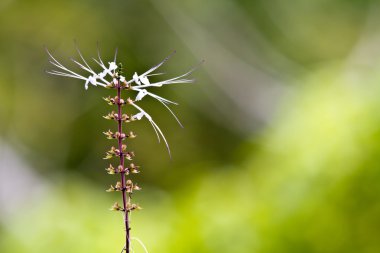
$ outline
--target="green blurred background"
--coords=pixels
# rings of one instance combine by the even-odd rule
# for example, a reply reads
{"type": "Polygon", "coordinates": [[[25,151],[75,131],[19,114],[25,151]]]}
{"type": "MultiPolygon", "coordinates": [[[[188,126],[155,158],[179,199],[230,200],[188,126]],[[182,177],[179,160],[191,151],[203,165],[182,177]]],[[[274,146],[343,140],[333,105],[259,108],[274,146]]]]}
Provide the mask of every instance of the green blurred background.
{"type": "MultiPolygon", "coordinates": [[[[129,125],[139,136],[129,143],[136,154],[135,162],[143,167],[135,179],[144,189],[133,197],[144,209],[132,215],[132,234],[144,242],[150,252],[247,253],[300,252],[321,253],[338,252],[380,253],[380,16],[380,2],[373,0],[311,0],[307,1],[255,0],[191,0],[181,1],[159,0],[84,0],[80,1],[0,0],[0,249],[0,253],[45,252],[120,252],[123,242],[122,216],[107,210],[121,196],[103,191],[117,178],[106,175],[104,169],[108,164],[102,157],[112,141],[106,140],[101,132],[114,126],[101,118],[111,109],[101,98],[110,94],[109,90],[91,86],[86,92],[82,81],[46,75],[44,70],[50,69],[44,49],[44,44],[65,64],[75,69],[69,58],[75,55],[74,38],[86,59],[96,56],[96,43],[99,42],[104,60],[112,59],[115,48],[119,47],[119,59],[126,68],[127,76],[144,71],[160,61],[174,49],[178,52],[162,69],[171,76],[182,73],[204,58],[206,62],[194,75],[196,84],[174,85],[156,90],[158,94],[180,103],[174,109],[186,127],[182,130],[162,105],[149,99],[142,104],[152,115],[164,131],[171,146],[173,157],[170,161],[164,145],[158,143],[148,122],[139,122],[129,125]]],[[[133,241],[134,252],[144,252],[140,245],[133,241]]]]}

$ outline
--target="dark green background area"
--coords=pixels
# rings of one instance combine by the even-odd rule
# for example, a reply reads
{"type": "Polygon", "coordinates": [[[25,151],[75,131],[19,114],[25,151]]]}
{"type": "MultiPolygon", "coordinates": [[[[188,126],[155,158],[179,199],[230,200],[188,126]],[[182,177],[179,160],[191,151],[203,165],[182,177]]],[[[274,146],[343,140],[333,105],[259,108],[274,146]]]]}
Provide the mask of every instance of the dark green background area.
{"type": "MultiPolygon", "coordinates": [[[[134,179],[144,189],[133,197],[144,209],[132,214],[132,235],[142,241],[150,252],[248,253],[255,252],[327,253],[346,252],[375,253],[380,252],[380,108],[380,7],[377,1],[310,0],[304,1],[257,0],[253,1],[203,0],[172,1],[162,0],[119,1],[115,0],[51,1],[1,0],[0,5],[0,253],[43,252],[120,252],[123,242],[122,216],[107,210],[121,196],[104,192],[118,177],[106,175],[104,169],[110,163],[102,158],[113,142],[104,138],[103,131],[116,128],[114,123],[101,118],[114,108],[105,103],[102,98],[113,94],[111,90],[91,86],[85,91],[83,81],[49,75],[44,72],[51,69],[45,49],[45,45],[65,66],[80,72],[69,57],[79,58],[75,51],[75,40],[86,59],[96,58],[98,42],[104,61],[110,61],[118,47],[118,62],[122,62],[128,79],[136,72],[141,74],[176,49],[177,53],[160,70],[166,74],[155,78],[159,80],[180,75],[205,58],[205,63],[192,75],[197,81],[193,84],[174,84],[150,90],[180,104],[172,107],[185,127],[181,128],[167,110],[155,100],[147,98],[139,104],[149,112],[164,132],[173,153],[170,160],[164,144],[158,142],[153,130],[147,121],[132,122],[127,127],[139,136],[128,143],[136,155],[134,162],[142,167],[134,179]]],[[[137,240],[133,239],[134,252],[145,252],[137,240]]],[[[123,96],[134,98],[135,94],[127,91],[123,96]]],[[[127,113],[136,113],[132,108],[126,108],[127,113]]]]}

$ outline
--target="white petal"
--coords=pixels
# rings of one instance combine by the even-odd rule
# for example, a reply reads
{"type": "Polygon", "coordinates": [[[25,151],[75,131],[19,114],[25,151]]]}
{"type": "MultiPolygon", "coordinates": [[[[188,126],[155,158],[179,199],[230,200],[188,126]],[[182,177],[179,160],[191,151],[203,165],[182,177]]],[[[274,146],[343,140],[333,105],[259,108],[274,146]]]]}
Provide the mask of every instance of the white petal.
{"type": "Polygon", "coordinates": [[[103,78],[108,74],[106,73],[108,72],[105,71],[101,72],[98,74],[99,78],[103,78]]]}
{"type": "Polygon", "coordinates": [[[133,80],[134,80],[136,84],[141,85],[141,83],[139,79],[139,77],[136,72],[135,72],[133,76],[133,80]]]}
{"type": "Polygon", "coordinates": [[[111,71],[117,69],[117,66],[115,62],[109,62],[109,71],[111,71]]]}
{"type": "Polygon", "coordinates": [[[97,82],[96,78],[97,80],[97,76],[90,76],[88,79],[90,83],[96,86],[97,82]]]}
{"type": "Polygon", "coordinates": [[[140,78],[141,82],[145,85],[150,85],[150,84],[149,80],[147,76],[140,76],[140,78]]]}
{"type": "Polygon", "coordinates": [[[147,95],[149,93],[144,89],[142,90],[138,93],[138,94],[135,99],[135,101],[140,101],[143,97],[147,95]]]}
{"type": "Polygon", "coordinates": [[[87,91],[88,87],[89,79],[87,79],[85,84],[85,88],[87,91]]]}
{"type": "Polygon", "coordinates": [[[161,130],[158,126],[153,120],[151,116],[148,114],[140,107],[134,103],[130,104],[141,112],[135,115],[142,114],[146,117],[154,129],[154,130],[156,133],[159,140],[160,140],[160,136],[162,137],[166,145],[167,149],[169,153],[170,158],[171,157],[171,153],[170,150],[169,145],[164,135],[161,130]]]}
{"type": "Polygon", "coordinates": [[[124,83],[126,79],[125,78],[124,76],[120,76],[120,80],[123,84],[124,83]]]}
{"type": "Polygon", "coordinates": [[[142,75],[147,75],[154,71],[160,67],[162,65],[168,60],[171,58],[174,53],[176,53],[175,49],[173,52],[162,61],[158,64],[147,71],[142,75]]]}
{"type": "Polygon", "coordinates": [[[132,116],[138,120],[141,120],[142,118],[145,114],[144,112],[140,112],[136,114],[134,116],[132,116]]]}

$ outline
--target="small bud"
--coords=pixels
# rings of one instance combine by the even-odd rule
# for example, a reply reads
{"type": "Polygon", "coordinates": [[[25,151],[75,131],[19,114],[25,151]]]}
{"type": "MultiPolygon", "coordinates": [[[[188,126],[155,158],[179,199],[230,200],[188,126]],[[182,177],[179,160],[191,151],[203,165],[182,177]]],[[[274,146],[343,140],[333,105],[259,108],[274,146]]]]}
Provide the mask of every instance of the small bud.
{"type": "Polygon", "coordinates": [[[131,117],[126,114],[123,114],[121,118],[122,121],[127,123],[130,122],[131,118],[131,117]]]}
{"type": "Polygon", "coordinates": [[[133,160],[132,159],[135,155],[134,156],[134,152],[126,152],[125,154],[125,158],[129,160],[133,160]]]}
{"type": "Polygon", "coordinates": [[[130,204],[128,203],[127,207],[127,211],[139,210],[143,209],[137,204],[130,204]]]}
{"type": "Polygon", "coordinates": [[[114,192],[115,191],[115,187],[112,185],[110,185],[110,188],[105,191],[108,192],[114,192]]]}
{"type": "Polygon", "coordinates": [[[133,100],[129,98],[128,97],[126,102],[129,104],[133,104],[133,100]]]}
{"type": "Polygon", "coordinates": [[[110,159],[114,156],[107,153],[105,157],[102,159],[110,159]]]}
{"type": "Polygon", "coordinates": [[[103,132],[103,134],[105,134],[108,140],[109,139],[113,139],[114,138],[114,134],[109,130],[107,132],[103,132]]]}
{"type": "Polygon", "coordinates": [[[118,168],[118,173],[120,173],[125,171],[122,165],[119,165],[118,168]]]}
{"type": "Polygon", "coordinates": [[[118,118],[118,114],[113,111],[110,113],[109,113],[105,116],[102,117],[109,120],[112,120],[110,119],[114,120],[118,118]]]}
{"type": "Polygon", "coordinates": [[[112,175],[113,174],[117,173],[116,172],[115,168],[110,164],[111,165],[107,168],[106,169],[107,173],[112,175]]]}
{"type": "Polygon", "coordinates": [[[122,152],[125,152],[127,148],[127,145],[126,144],[122,144],[122,152]]]}
{"type": "Polygon", "coordinates": [[[136,174],[140,172],[138,169],[140,167],[135,165],[136,164],[131,163],[129,167],[129,171],[132,173],[136,174]]]}
{"type": "Polygon", "coordinates": [[[114,98],[114,104],[122,105],[126,103],[125,102],[124,99],[120,98],[117,96],[114,98]]]}
{"type": "Polygon", "coordinates": [[[107,103],[107,104],[111,105],[115,104],[111,101],[114,100],[109,96],[106,98],[103,97],[103,98],[107,103]]]}
{"type": "Polygon", "coordinates": [[[140,173],[140,171],[136,169],[130,169],[130,172],[134,174],[140,173]]]}
{"type": "Polygon", "coordinates": [[[127,83],[128,82],[124,80],[123,82],[121,79],[122,84],[121,85],[122,88],[126,89],[130,89],[132,87],[127,83]]]}
{"type": "Polygon", "coordinates": [[[115,88],[115,84],[112,82],[110,82],[110,83],[105,86],[105,87],[109,89],[114,88],[115,88]]]}
{"type": "Polygon", "coordinates": [[[122,183],[118,181],[115,186],[116,191],[121,191],[122,189],[122,183]]]}
{"type": "Polygon", "coordinates": [[[106,152],[106,157],[103,159],[109,159],[115,156],[119,156],[120,155],[120,151],[114,147],[110,147],[112,148],[110,150],[106,152]]]}
{"type": "Polygon", "coordinates": [[[133,184],[133,190],[140,190],[143,188],[139,187],[136,183],[134,186],[133,184]]]}
{"type": "Polygon", "coordinates": [[[110,208],[110,210],[115,211],[124,211],[122,207],[121,208],[117,202],[113,203],[115,204],[110,208]]]}
{"type": "Polygon", "coordinates": [[[135,135],[131,130],[127,136],[129,138],[135,138],[138,136],[136,135],[135,135]]]}

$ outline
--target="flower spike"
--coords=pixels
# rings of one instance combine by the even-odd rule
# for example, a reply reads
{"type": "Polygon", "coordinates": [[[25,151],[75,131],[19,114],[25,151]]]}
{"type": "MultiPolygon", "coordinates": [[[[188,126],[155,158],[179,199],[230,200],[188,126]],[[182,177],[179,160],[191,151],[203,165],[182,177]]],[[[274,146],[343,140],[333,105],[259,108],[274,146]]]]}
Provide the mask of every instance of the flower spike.
{"type": "Polygon", "coordinates": [[[132,211],[142,209],[139,205],[132,202],[132,196],[135,191],[141,190],[140,186],[132,180],[135,175],[140,172],[139,169],[134,163],[126,164],[127,160],[134,160],[135,155],[134,152],[129,150],[126,142],[138,136],[132,131],[124,129],[124,124],[139,120],[146,118],[151,125],[157,137],[159,142],[163,139],[170,157],[171,153],[168,142],[161,129],[149,114],[137,104],[146,97],[150,97],[156,100],[164,106],[172,115],[181,127],[183,127],[181,123],[169,106],[170,104],[179,105],[176,103],[153,93],[148,89],[152,87],[160,87],[168,84],[191,83],[195,80],[186,78],[197,68],[197,66],[182,75],[158,82],[151,82],[149,77],[161,75],[164,73],[153,73],[173,56],[176,51],[173,52],[162,61],[140,75],[135,72],[130,81],[126,81],[121,63],[117,63],[117,59],[118,49],[116,48],[113,61],[103,61],[100,54],[99,43],[97,43],[97,58],[92,58],[97,65],[95,65],[99,70],[91,67],[89,63],[85,60],[76,43],[75,47],[80,60],[70,59],[80,70],[85,72],[86,74],[77,73],[61,64],[46,48],[50,63],[56,68],[46,72],[53,75],[73,78],[82,80],[86,90],[90,84],[116,90],[116,95],[103,98],[109,106],[116,106],[118,110],[114,110],[102,117],[117,123],[117,128],[103,132],[107,139],[116,141],[117,145],[111,147],[106,153],[104,159],[115,159],[119,160],[119,164],[115,166],[111,164],[105,169],[108,174],[112,175],[116,174],[120,176],[120,180],[110,186],[107,192],[121,192],[123,201],[121,206],[116,201],[110,210],[123,212],[123,216],[125,232],[125,243],[122,251],[129,253],[134,252],[130,244],[131,239],[130,232],[130,216],[132,211]],[[124,113],[122,108],[129,105],[133,107],[139,112],[131,115],[124,113]],[[134,100],[123,96],[123,92],[129,92],[136,93],[129,96],[134,98],[134,100]]]}

